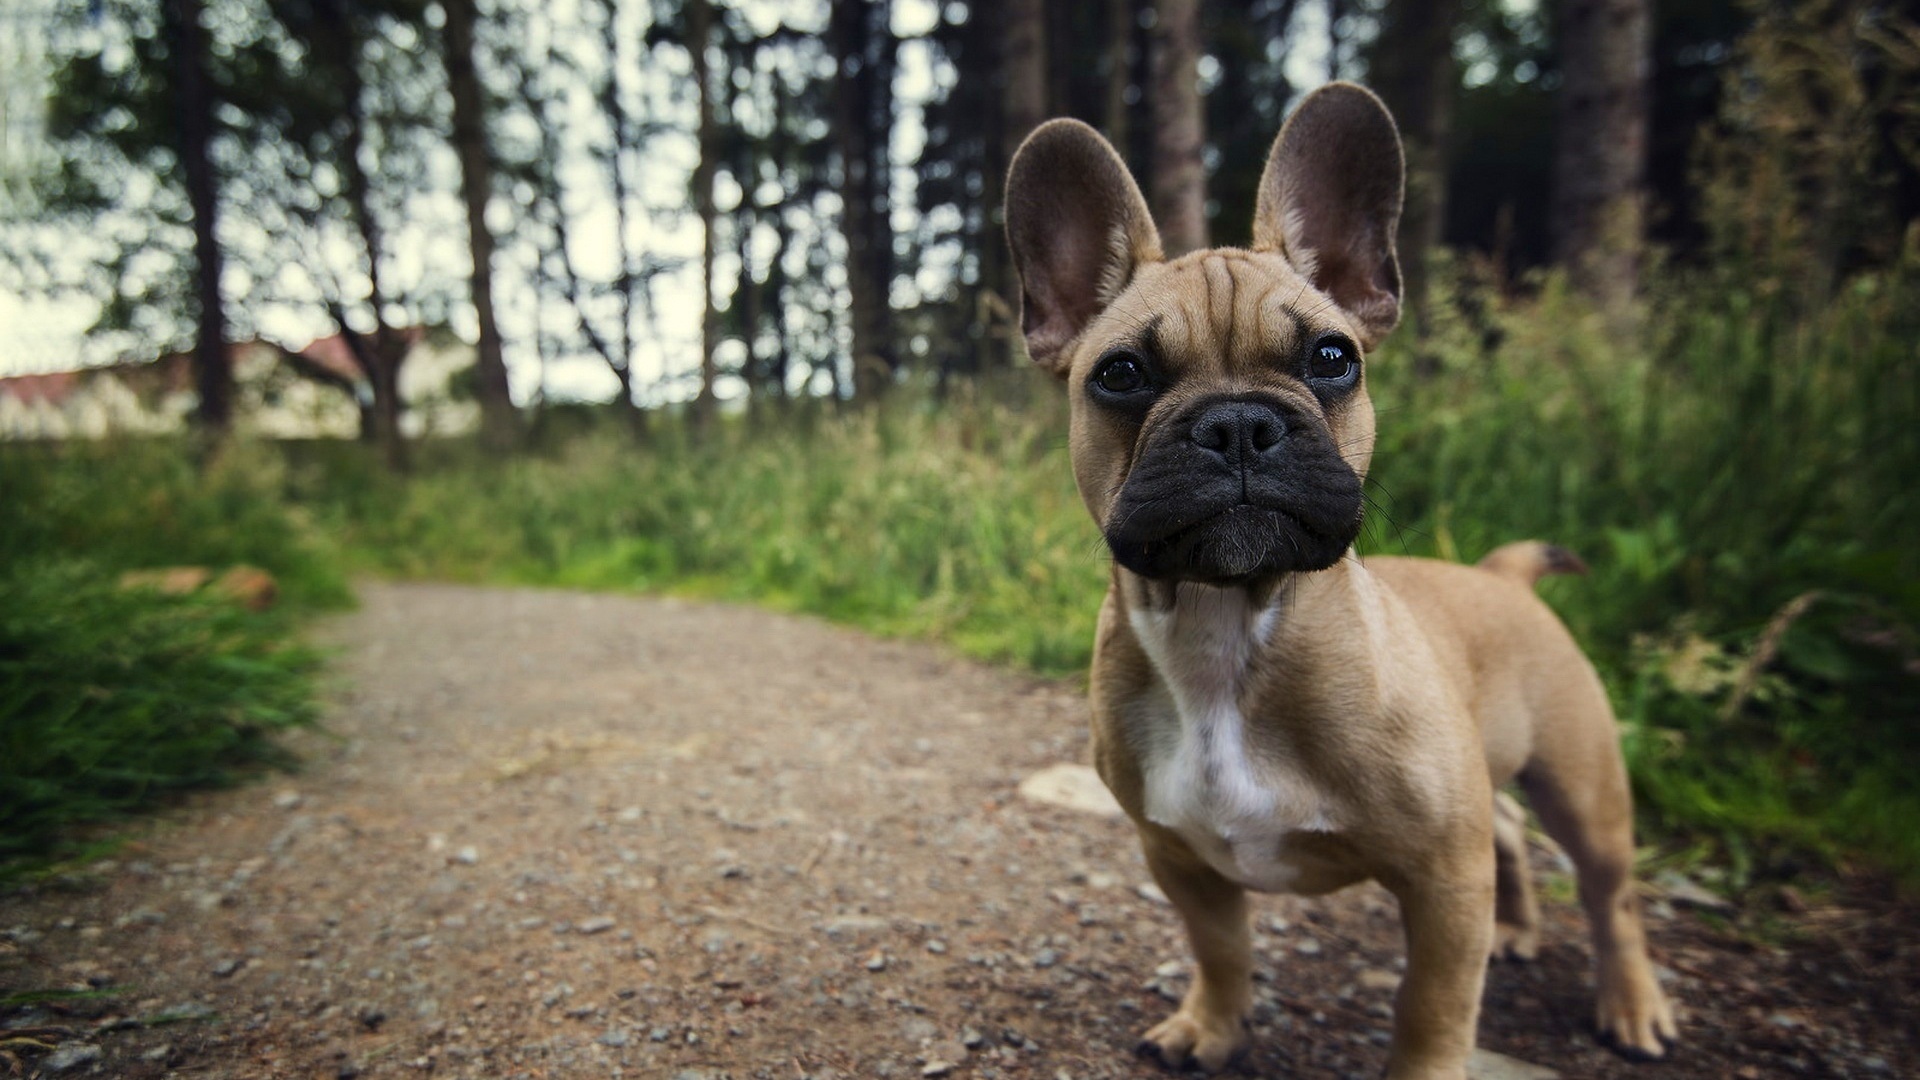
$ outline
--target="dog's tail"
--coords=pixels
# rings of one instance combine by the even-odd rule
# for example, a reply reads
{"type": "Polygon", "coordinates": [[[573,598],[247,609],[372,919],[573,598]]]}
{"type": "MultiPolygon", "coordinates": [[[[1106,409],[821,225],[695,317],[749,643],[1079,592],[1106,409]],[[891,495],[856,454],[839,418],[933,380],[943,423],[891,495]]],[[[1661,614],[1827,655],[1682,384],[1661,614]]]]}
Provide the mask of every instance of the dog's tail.
{"type": "Polygon", "coordinates": [[[1589,568],[1576,554],[1567,548],[1537,540],[1528,540],[1506,544],[1487,554],[1477,565],[1481,568],[1531,587],[1544,577],[1555,574],[1587,574],[1589,568]]]}

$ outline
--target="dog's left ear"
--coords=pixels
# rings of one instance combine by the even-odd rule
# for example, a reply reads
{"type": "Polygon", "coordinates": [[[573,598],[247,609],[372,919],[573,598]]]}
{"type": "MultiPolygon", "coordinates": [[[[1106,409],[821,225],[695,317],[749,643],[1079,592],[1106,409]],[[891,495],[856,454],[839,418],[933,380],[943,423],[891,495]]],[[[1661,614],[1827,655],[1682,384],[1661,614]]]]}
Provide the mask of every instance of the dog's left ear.
{"type": "Polygon", "coordinates": [[[1393,118],[1373,93],[1353,83],[1335,82],[1312,92],[1292,113],[1275,142],[1260,183],[1254,226],[1254,249],[1281,252],[1295,269],[1334,300],[1360,327],[1363,347],[1370,347],[1392,330],[1400,316],[1401,279],[1394,244],[1404,196],[1404,153],[1393,118]]]}

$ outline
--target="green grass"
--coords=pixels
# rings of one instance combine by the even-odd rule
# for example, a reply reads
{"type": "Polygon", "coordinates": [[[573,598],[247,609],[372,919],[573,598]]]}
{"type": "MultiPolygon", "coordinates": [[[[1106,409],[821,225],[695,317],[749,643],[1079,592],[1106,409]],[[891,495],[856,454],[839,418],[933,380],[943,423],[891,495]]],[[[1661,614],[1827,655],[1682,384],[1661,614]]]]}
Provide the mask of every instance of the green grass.
{"type": "Polygon", "coordinates": [[[287,483],[281,451],[273,445],[238,442],[204,468],[190,445],[179,440],[132,438],[58,444],[0,443],[0,567],[45,558],[84,560],[96,566],[103,575],[158,567],[199,566],[217,570],[245,563],[274,575],[284,607],[297,613],[339,608],[352,603],[336,545],[284,498],[287,483]]]}
{"type": "MultiPolygon", "coordinates": [[[[1693,300],[1648,313],[1640,328],[1614,328],[1548,284],[1537,299],[1470,322],[1452,309],[1435,329],[1441,372],[1415,379],[1404,341],[1393,341],[1369,362],[1380,431],[1364,550],[1471,560],[1506,540],[1540,536],[1576,548],[1595,569],[1589,579],[1548,581],[1545,592],[1598,662],[1619,709],[1648,835],[1679,843],[1701,838],[1735,869],[1734,879],[1856,858],[1920,879],[1920,790],[1910,780],[1920,762],[1913,716],[1920,561],[1905,539],[1920,532],[1920,385],[1914,378],[1920,287],[1895,279],[1859,285],[1816,318],[1791,322],[1725,291],[1666,290],[1693,300]],[[1770,620],[1811,591],[1819,597],[1762,645],[1770,620]]],[[[840,415],[820,408],[731,420],[698,442],[669,425],[645,446],[609,429],[555,440],[538,453],[498,463],[445,446],[406,484],[314,448],[288,473],[293,492],[344,545],[357,569],[399,576],[676,592],[804,610],[888,634],[936,637],[974,655],[1051,675],[1084,671],[1107,561],[1070,481],[1060,392],[1037,375],[1020,387],[938,403],[910,390],[876,412],[840,415]]]]}
{"type": "MultiPolygon", "coordinates": [[[[1677,852],[1711,852],[1739,883],[1820,864],[1880,867],[1920,884],[1920,728],[1910,722],[1920,708],[1920,486],[1920,282],[1896,276],[1860,282],[1816,315],[1789,318],[1730,289],[1667,283],[1637,326],[1610,325],[1547,282],[1534,300],[1442,307],[1432,337],[1439,373],[1416,379],[1405,340],[1392,341],[1368,361],[1379,429],[1364,550],[1471,560],[1506,540],[1540,536],[1579,550],[1594,574],[1546,582],[1545,593],[1595,659],[1618,707],[1646,834],[1677,852]]],[[[939,399],[910,386],[878,410],[843,412],[813,401],[727,419],[697,440],[664,415],[645,444],[591,420],[504,459],[455,441],[422,445],[415,476],[389,477],[359,444],[242,447],[200,481],[184,448],[161,443],[0,452],[0,504],[29,511],[0,517],[1,586],[45,611],[10,621],[18,686],[64,686],[0,715],[10,728],[70,741],[74,710],[103,709],[133,732],[159,714],[181,719],[182,757],[165,768],[125,767],[103,795],[74,795],[80,814],[115,813],[182,785],[220,779],[271,754],[268,730],[309,716],[311,657],[285,645],[288,622],[136,598],[106,585],[127,567],[252,562],[277,574],[292,601],[284,619],[343,602],[342,573],[691,594],[814,613],[881,633],[939,639],[975,656],[1045,674],[1077,676],[1086,666],[1108,559],[1070,481],[1064,400],[1045,378],[1025,373],[939,399]]],[[[85,764],[77,741],[48,775],[112,780],[117,773],[85,764]]],[[[33,829],[58,829],[53,809],[33,829]]]]}
{"type": "Polygon", "coordinates": [[[0,877],[91,851],[89,826],[149,808],[185,790],[227,783],[263,765],[290,763],[271,735],[314,720],[318,654],[294,641],[294,628],[305,614],[350,600],[335,554],[283,505],[271,450],[237,445],[227,461],[202,473],[184,446],[166,442],[117,442],[63,447],[7,446],[0,450],[0,519],[0,877]],[[174,596],[119,586],[120,574],[133,569],[190,565],[221,569],[241,562],[274,572],[283,596],[279,609],[256,614],[216,595],[174,596]]]}
{"type": "Polygon", "coordinates": [[[1064,466],[1065,411],[1053,402],[1019,410],[970,397],[934,404],[904,398],[886,409],[853,415],[813,414],[727,423],[697,444],[670,430],[645,447],[612,430],[565,440],[549,451],[503,461],[457,455],[402,483],[369,472],[343,484],[337,453],[291,470],[300,495],[345,543],[357,568],[401,576],[607,589],[666,590],[812,612],[886,634],[937,637],[980,657],[1050,674],[1076,673],[1086,665],[1107,560],[1064,466]]]}
{"type": "Polygon", "coordinates": [[[317,665],[314,652],[284,643],[272,625],[224,600],[163,597],[119,588],[86,563],[30,562],[14,565],[0,584],[0,864],[57,853],[74,824],[107,819],[148,806],[173,792],[228,782],[246,765],[284,759],[269,740],[270,733],[314,720],[311,677],[317,665]]]}
{"type": "Polygon", "coordinates": [[[1920,881],[1920,786],[1911,781],[1920,763],[1919,686],[1920,556],[1910,541],[1920,523],[1920,286],[1899,278],[1861,282],[1814,317],[1791,321],[1731,293],[1675,290],[1680,299],[1650,316],[1641,347],[1550,287],[1537,303],[1505,314],[1498,327],[1505,340],[1490,356],[1454,343],[1442,375],[1425,383],[1396,374],[1394,347],[1377,359],[1379,423],[1375,499],[1399,527],[1374,524],[1370,548],[1471,559],[1507,539],[1538,535],[1575,548],[1594,568],[1589,579],[1549,581],[1546,593],[1599,663],[1620,712],[1644,820],[1656,835],[1710,834],[1740,879],[1859,855],[1920,881]]]}

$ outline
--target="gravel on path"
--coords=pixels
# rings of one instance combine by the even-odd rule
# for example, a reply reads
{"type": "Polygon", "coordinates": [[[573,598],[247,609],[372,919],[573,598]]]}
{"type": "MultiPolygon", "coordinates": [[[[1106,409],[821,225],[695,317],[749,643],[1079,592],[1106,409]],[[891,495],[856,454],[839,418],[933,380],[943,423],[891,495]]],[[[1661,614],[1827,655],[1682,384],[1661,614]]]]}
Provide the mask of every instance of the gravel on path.
{"type": "MultiPolygon", "coordinates": [[[[660,1077],[672,1080],[827,1077],[1156,1077],[1163,1071],[1133,1055],[1135,1040],[1185,988],[1189,959],[1171,910],[1150,883],[1125,822],[1020,796],[1023,779],[1086,756],[1085,704],[1076,686],[1012,675],[922,644],[881,641],[815,621],[738,607],[561,592],[383,584],[362,588],[363,608],[326,626],[340,659],[326,734],[301,737],[303,772],[197,798],[166,815],[108,860],[0,899],[0,1038],[0,1075],[255,1077],[660,1077]],[[17,994],[105,989],[104,994],[27,1002],[17,994]]],[[[1630,1066],[1593,1042],[1584,930],[1571,904],[1551,900],[1541,961],[1492,970],[1480,1041],[1491,1052],[1481,1075],[1692,1078],[1909,1075],[1915,1054],[1913,941],[1832,934],[1794,948],[1745,945],[1684,908],[1653,921],[1654,954],[1685,1012],[1687,1041],[1667,1065],[1630,1066]]],[[[1248,1075],[1314,1078],[1379,1075],[1402,961],[1393,900],[1370,885],[1316,901],[1262,897],[1257,907],[1258,997],[1248,1075]]],[[[1538,858],[1551,897],[1565,886],[1538,858]]]]}

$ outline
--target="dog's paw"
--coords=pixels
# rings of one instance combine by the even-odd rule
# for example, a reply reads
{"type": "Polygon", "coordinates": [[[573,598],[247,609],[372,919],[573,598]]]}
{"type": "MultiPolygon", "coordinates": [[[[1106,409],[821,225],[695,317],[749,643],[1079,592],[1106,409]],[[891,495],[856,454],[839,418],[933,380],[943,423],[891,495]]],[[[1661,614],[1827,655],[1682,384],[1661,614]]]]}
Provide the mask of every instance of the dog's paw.
{"type": "Polygon", "coordinates": [[[1167,1067],[1178,1069],[1196,1066],[1209,1073],[1220,1071],[1246,1050],[1252,1041],[1244,1022],[1240,1018],[1209,1019],[1184,1007],[1148,1031],[1138,1047],[1141,1054],[1154,1057],[1167,1067]]]}
{"type": "Polygon", "coordinates": [[[1637,986],[1603,987],[1597,1006],[1596,1025],[1600,1037],[1623,1056],[1633,1060],[1657,1060],[1665,1057],[1671,1045],[1679,1040],[1673,1008],[1649,976],[1645,982],[1637,986]]]}
{"type": "Polygon", "coordinates": [[[1509,960],[1529,963],[1537,958],[1539,949],[1539,932],[1537,926],[1522,926],[1496,921],[1490,953],[1490,958],[1495,961],[1509,960]]]}

